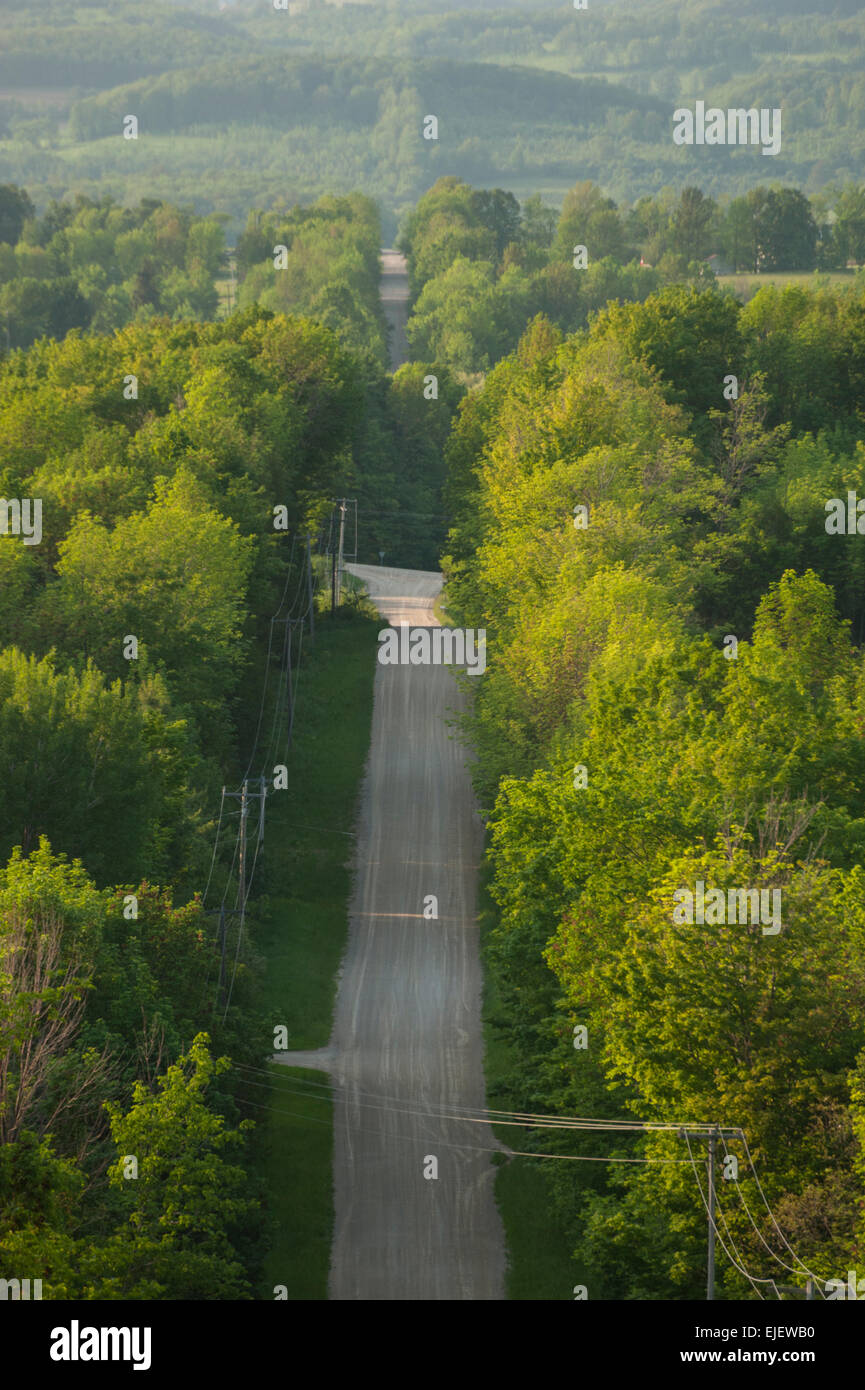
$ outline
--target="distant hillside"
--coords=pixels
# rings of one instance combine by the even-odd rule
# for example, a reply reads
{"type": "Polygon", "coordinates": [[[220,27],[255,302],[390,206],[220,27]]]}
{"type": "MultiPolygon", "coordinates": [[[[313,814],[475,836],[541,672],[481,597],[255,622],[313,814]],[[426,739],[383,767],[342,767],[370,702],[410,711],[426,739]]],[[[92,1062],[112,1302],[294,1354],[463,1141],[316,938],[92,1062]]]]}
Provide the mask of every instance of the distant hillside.
{"type": "Polygon", "coordinates": [[[110,5],[77,6],[50,0],[39,0],[38,6],[0,5],[0,86],[7,88],[38,86],[105,88],[178,65],[205,62],[236,51],[247,42],[235,22],[221,14],[195,14],[190,8],[145,0],[125,0],[119,11],[110,5]]]}
{"type": "Polygon", "coordinates": [[[639,113],[659,132],[668,108],[657,98],[640,95],[601,80],[581,80],[531,69],[439,60],[402,64],[398,72],[380,60],[345,61],[320,58],[246,58],[171,72],[114,89],[76,103],[71,114],[71,132],[77,140],[91,140],[116,135],[125,113],[135,112],[143,130],[177,134],[192,127],[235,123],[298,124],[316,120],[342,125],[376,125],[391,97],[410,94],[420,120],[429,111],[437,114],[441,125],[464,137],[476,135],[482,127],[500,131],[509,126],[531,127],[541,122],[568,128],[604,125],[608,117],[639,113]]]}
{"type": "Polygon", "coordinates": [[[304,12],[273,11],[272,0],[241,0],[227,8],[126,0],[121,8],[43,0],[38,9],[0,3],[0,180],[26,185],[37,203],[78,190],[97,196],[106,191],[129,202],[152,195],[241,218],[248,206],[297,201],[361,188],[380,201],[390,231],[399,212],[444,173],[557,201],[573,182],[591,177],[620,202],[693,182],[714,196],[744,193],[758,183],[778,181],[814,191],[828,184],[865,180],[865,14],[846,2],[827,13],[797,0],[777,0],[756,8],[747,0],[591,1],[585,12],[564,4],[446,8],[427,0],[382,4],[313,5],[304,12]],[[767,159],[755,148],[677,147],[672,143],[672,112],[700,98],[709,104],[782,107],[783,137],[780,155],[767,159]],[[139,116],[140,139],[123,141],[119,125],[127,113],[139,116]],[[421,138],[426,114],[439,117],[438,141],[421,138]]]}

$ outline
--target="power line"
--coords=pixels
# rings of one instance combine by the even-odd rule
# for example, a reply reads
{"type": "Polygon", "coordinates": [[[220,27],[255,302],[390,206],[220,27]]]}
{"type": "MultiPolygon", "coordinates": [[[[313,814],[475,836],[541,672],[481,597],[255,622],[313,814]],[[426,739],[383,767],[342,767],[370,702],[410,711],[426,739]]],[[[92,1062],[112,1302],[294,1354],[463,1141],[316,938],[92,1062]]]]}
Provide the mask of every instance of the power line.
{"type": "Polygon", "coordinates": [[[234,869],[234,865],[237,859],[240,840],[240,830],[238,825],[238,831],[235,840],[235,845],[223,895],[220,906],[224,906],[228,893],[234,869]]]}
{"type": "Polygon", "coordinates": [[[269,623],[268,646],[264,669],[264,676],[255,736],[247,767],[244,774],[245,778],[249,776],[258,746],[258,742],[266,703],[268,683],[269,679],[274,627],[283,608],[289,587],[297,538],[296,531],[292,537],[291,545],[282,592],[276,613],[272,616],[269,623]]]}
{"type": "Polygon", "coordinates": [[[731,1264],[742,1274],[753,1283],[773,1283],[772,1279],[763,1279],[756,1276],[752,1277],[744,1267],[740,1266],[736,1260],[731,1254],[717,1229],[713,1213],[705,1197],[691,1149],[690,1139],[686,1130],[682,1132],[687,1144],[692,1167],[702,1202],[707,1214],[711,1230],[718,1239],[731,1264]]]}
{"type": "MultiPolygon", "coordinates": [[[[569,1161],[642,1163],[648,1165],[669,1165],[690,1164],[695,1175],[703,1204],[709,1218],[712,1238],[716,1235],[732,1265],[749,1281],[760,1299],[764,1297],[757,1284],[770,1285],[779,1300],[781,1296],[774,1278],[751,1275],[738,1249],[722,1206],[718,1203],[718,1211],[734,1255],[730,1252],[717,1227],[717,1221],[703,1190],[696,1168],[690,1141],[691,1137],[721,1138],[727,1153],[725,1133],[734,1134],[746,1142],[740,1128],[725,1131],[704,1121],[688,1127],[660,1122],[621,1121],[583,1117],[564,1118],[480,1107],[464,1107],[447,1104],[437,1109],[411,1109],[413,1103],[356,1088],[339,1086],[331,1082],[313,1082],[304,1078],[275,1076],[274,1072],[239,1062],[243,1070],[267,1077],[267,1084],[247,1079],[247,1084],[268,1087],[275,1083],[280,1091],[313,1099],[334,1101],[339,1096],[348,1097],[356,1107],[445,1122],[460,1122],[489,1125],[500,1124],[541,1129],[548,1128],[614,1133],[630,1133],[675,1132],[686,1141],[689,1157],[685,1159],[658,1159],[610,1156],[568,1155],[543,1152],[508,1151],[517,1156],[559,1159],[569,1161]]],[[[802,1264],[802,1270],[813,1279],[818,1279],[802,1264]]]]}
{"type": "MultiPolygon", "coordinates": [[[[552,1159],[567,1161],[610,1162],[641,1162],[650,1163],[654,1160],[635,1159],[597,1158],[589,1156],[524,1152],[513,1150],[508,1150],[511,1156],[516,1157],[552,1159]]],[[[319,1120],[312,1116],[270,1105],[257,1103],[244,1096],[242,1100],[243,1104],[264,1110],[272,1114],[288,1115],[307,1120],[314,1123],[331,1124],[336,1128],[348,1128],[334,1117],[330,1120],[319,1120]]],[[[494,1154],[504,1152],[501,1147],[458,1143],[436,1138],[436,1147],[494,1154]]],[[[381,1134],[380,1131],[352,1125],[351,1133],[381,1134]]],[[[417,1142],[409,1136],[397,1136],[397,1142],[410,1143],[417,1142]]],[[[688,1160],[670,1160],[670,1162],[688,1162],[688,1160]]],[[[260,1085],[263,1083],[246,1083],[252,1085],[260,1085]]]]}
{"type": "Polygon", "coordinates": [[[295,532],[279,607],[270,622],[267,662],[255,738],[241,792],[227,792],[223,787],[223,796],[241,796],[240,823],[223,903],[231,881],[235,861],[239,861],[240,868],[235,908],[240,917],[230,985],[224,1002],[223,1021],[227,1017],[238,969],[246,912],[264,835],[264,808],[266,793],[265,769],[279,749],[279,745],[284,738],[286,760],[291,746],[302,659],[304,622],[309,617],[311,625],[315,598],[315,586],[312,575],[311,548],[307,537],[307,565],[301,568],[297,587],[287,615],[280,618],[289,588],[292,561],[297,537],[295,532]],[[259,792],[248,792],[248,776],[258,746],[265,705],[273,644],[273,634],[277,621],[283,625],[283,643],[270,737],[259,777],[259,792]],[[251,868],[247,874],[246,821],[249,795],[260,797],[257,837],[251,868]],[[296,671],[292,685],[292,635],[298,625],[300,630],[296,671]],[[306,608],[299,612],[306,589],[306,608]]]}
{"type": "Polygon", "coordinates": [[[269,678],[275,619],[271,618],[269,623],[268,644],[265,660],[264,680],[255,735],[252,748],[244,776],[248,778],[258,746],[266,699],[267,687],[269,678]]]}
{"type": "Polygon", "coordinates": [[[774,1226],[785,1245],[799,1265],[799,1269],[789,1265],[769,1246],[756,1223],[741,1189],[737,1183],[737,1191],[757,1235],[768,1252],[784,1269],[794,1274],[805,1273],[814,1283],[823,1298],[826,1298],[819,1278],[799,1258],[792,1249],[778,1226],[760,1185],[744,1132],[741,1132],[741,1140],[744,1145],[752,1175],[774,1226]]]}
{"type": "MultiPolygon", "coordinates": [[[[744,1266],[744,1261],[735,1242],[728,1223],[720,1200],[716,1200],[716,1209],[722,1220],[730,1243],[737,1257],[744,1266]]],[[[752,1287],[760,1299],[764,1301],[764,1296],[760,1291],[755,1280],[748,1274],[747,1276],[752,1287]]]]}
{"type": "MultiPolygon", "coordinates": [[[[484,1106],[460,1106],[448,1102],[438,1107],[416,1109],[416,1102],[365,1090],[357,1087],[351,1088],[327,1081],[316,1082],[300,1078],[285,1078],[313,1090],[328,1091],[331,1096],[351,1094],[356,1103],[368,1108],[423,1117],[483,1124],[499,1124],[541,1129],[563,1129],[573,1131],[645,1134],[650,1127],[668,1132],[680,1133],[682,1127],[676,1124],[598,1119],[583,1117],[568,1118],[489,1108],[484,1106]],[[356,1101],[357,1096],[368,1097],[365,1101],[356,1101]]],[[[246,1063],[235,1063],[246,1071],[250,1071],[262,1076],[273,1077],[272,1071],[246,1063]]],[[[676,1160],[686,1164],[689,1160],[676,1160]]]]}
{"type": "Polygon", "coordinates": [[[284,626],[282,652],[280,658],[280,670],[273,712],[273,718],[267,753],[264,758],[263,765],[271,764],[278,741],[278,736],[277,732],[285,693],[285,675],[287,668],[287,646],[290,640],[290,627],[288,623],[284,626]]]}
{"type": "Polygon", "coordinates": [[[303,637],[303,624],[301,623],[299,631],[298,644],[297,665],[294,689],[291,700],[289,725],[288,732],[288,748],[290,748],[294,722],[302,659],[303,637]]]}
{"type": "Polygon", "coordinates": [[[222,822],[225,797],[225,789],[223,786],[219,814],[213,851],[207,881],[202,898],[202,904],[205,904],[213,873],[214,866],[216,858],[222,822]]]}

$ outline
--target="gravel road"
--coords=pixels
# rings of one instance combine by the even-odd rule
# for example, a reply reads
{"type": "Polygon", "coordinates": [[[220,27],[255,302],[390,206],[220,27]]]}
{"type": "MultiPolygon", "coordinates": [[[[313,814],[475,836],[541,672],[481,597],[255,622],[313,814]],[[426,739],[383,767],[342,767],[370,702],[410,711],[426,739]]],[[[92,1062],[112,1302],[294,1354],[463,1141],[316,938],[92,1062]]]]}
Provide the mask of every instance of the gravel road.
{"type": "MultiPolygon", "coordinates": [[[[329,1046],[305,1061],[328,1070],[335,1084],[335,1229],[328,1296],[335,1300],[492,1300],[504,1298],[504,1237],[494,1198],[490,1151],[499,1147],[489,1127],[431,1115],[441,1107],[484,1105],[476,887],[483,835],[461,749],[445,723],[462,701],[450,667],[377,666],[371,748],[362,791],[349,940],[339,986],[334,1029],[329,1046]],[[422,915],[427,894],[438,897],[438,919],[422,915]],[[437,1159],[437,1177],[424,1177],[430,1158],[437,1159]]],[[[366,582],[372,599],[387,622],[438,627],[431,607],[442,583],[440,574],[353,565],[346,568],[366,582]]]]}
{"type": "Polygon", "coordinates": [[[382,249],[380,256],[381,269],[380,298],[385,316],[391,330],[389,347],[390,369],[394,371],[408,360],[408,344],[406,336],[409,292],[408,271],[405,257],[392,249],[382,249]]]}

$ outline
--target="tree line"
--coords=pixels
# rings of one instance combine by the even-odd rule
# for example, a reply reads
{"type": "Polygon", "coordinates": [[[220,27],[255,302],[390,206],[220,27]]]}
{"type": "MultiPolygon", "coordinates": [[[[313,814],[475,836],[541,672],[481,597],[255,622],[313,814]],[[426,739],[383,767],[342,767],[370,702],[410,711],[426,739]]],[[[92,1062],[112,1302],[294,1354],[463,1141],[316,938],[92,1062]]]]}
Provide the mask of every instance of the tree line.
{"type": "MultiPolygon", "coordinates": [[[[477,788],[489,822],[497,923],[489,956],[502,1004],[496,1021],[514,1054],[507,1104],[526,1111],[707,1119],[746,1130],[739,1191],[756,1211],[755,1171],[796,1251],[824,1278],[842,1272],[860,1240],[863,1121],[861,736],[865,610],[858,538],[826,531],[825,499],[865,493],[862,291],[763,287],[746,306],[709,282],[648,288],[619,211],[592,186],[578,185],[559,219],[542,202],[449,180],[436,186],[405,222],[416,313],[454,268],[486,266],[503,306],[521,274],[547,286],[550,316],[513,293],[518,310],[481,365],[487,377],[466,393],[462,360],[445,339],[390,377],[375,292],[378,231],[373,204],[358,196],[252,215],[236,247],[240,307],[221,322],[170,319],[145,308],[111,332],[80,327],[4,353],[0,369],[0,496],[42,501],[41,544],[0,536],[0,1029],[6,1061],[0,1082],[0,1253],[5,1271],[26,1267],[54,1297],[249,1297],[267,1234],[242,1097],[221,1058],[257,1065],[270,1049],[257,1002],[256,954],[243,952],[226,1019],[213,1014],[215,927],[203,908],[220,784],[242,765],[265,657],[267,624],[287,576],[271,506],[284,503],[293,535],[314,531],[339,494],[358,497],[361,558],[434,568],[444,541],[440,495],[447,462],[449,605],[466,625],[489,630],[488,668],[467,730],[478,753],[477,788]],[[674,892],[697,881],[782,892],[785,929],[776,936],[721,922],[686,933],[669,916],[674,892]],[[573,329],[555,289],[578,278],[569,256],[578,235],[610,238],[605,271],[619,291],[573,329]]],[[[695,1297],[702,1277],[703,1226],[691,1172],[671,1137],[591,1139],[594,1155],[678,1161],[551,1169],[550,1197],[596,1297],[695,1297]]],[[[139,231],[184,265],[194,226],[166,207],[50,209],[38,220],[14,188],[0,202],[6,246],[59,251],[105,234],[108,264],[139,231]]],[[[728,1188],[724,1212],[753,1269],[766,1251],[728,1188]]],[[[684,195],[669,224],[684,236],[684,195]]],[[[729,1297],[750,1288],[727,1270],[729,1297]]],[[[470,281],[460,308],[476,308],[470,281]]]]}
{"type": "MultiPolygon", "coordinates": [[[[861,538],[827,531],[827,500],[865,492],[861,293],[765,287],[745,307],[713,287],[669,286],[638,303],[609,305],[567,338],[542,315],[461,405],[449,445],[448,604],[458,623],[487,629],[487,669],[465,731],[477,754],[476,786],[487,819],[494,922],[487,952],[498,1004],[492,1021],[512,1060],[498,1103],[516,1111],[742,1127],[748,1143],[725,1140],[739,1177],[719,1147],[718,1200],[740,1265],[754,1277],[804,1285],[806,1267],[822,1279],[843,1277],[861,1249],[865,1140],[865,936],[862,821],[865,613],[861,538]],[[707,913],[704,924],[673,917],[680,893],[717,890],[779,892],[781,930],[707,913]]],[[[594,1298],[699,1299],[705,1278],[705,1210],[697,1188],[706,1150],[671,1133],[562,1136],[548,1130],[520,1135],[520,1148],[632,1162],[544,1163],[550,1203],[572,1249],[577,1278],[594,1298]]],[[[719,1253],[720,1297],[756,1297],[754,1285],[719,1253]]]]}
{"type": "Polygon", "coordinates": [[[26,347],[42,336],[61,338],[71,329],[89,329],[107,333],[133,320],[141,322],[156,315],[193,319],[213,319],[219,302],[214,280],[224,259],[225,244],[222,218],[196,216],[190,208],[178,208],[157,199],[143,199],[136,208],[121,207],[109,195],[98,201],[80,193],[73,201],[50,200],[40,216],[25,189],[6,184],[0,190],[0,344],[8,348],[26,347]]]}
{"type": "Polygon", "coordinates": [[[744,196],[719,203],[693,186],[676,195],[671,188],[621,208],[592,181],[582,181],[568,190],[559,214],[536,194],[521,203],[504,189],[475,189],[454,175],[439,179],[405,217],[399,242],[408,259],[413,300],[407,332],[413,350],[468,374],[483,372],[513,348],[532,317],[541,312],[565,334],[582,327],[609,299],[643,300],[665,283],[708,283],[729,257],[728,269],[764,272],[842,268],[865,259],[865,190],[854,185],[806,198],[799,189],[757,187],[744,196]]]}
{"type": "Polygon", "coordinates": [[[253,901],[243,942],[229,920],[226,950],[237,966],[226,1008],[217,1008],[216,919],[205,911],[205,884],[232,871],[224,842],[214,860],[220,786],[240,779],[255,724],[268,655],[268,621],[286,590],[305,592],[305,541],[331,513],[333,496],[388,492],[393,456],[372,446],[416,429],[412,376],[391,383],[320,324],[252,304],[219,323],[174,322],[159,316],[106,334],[77,331],[6,354],[0,368],[0,496],[40,500],[40,543],[0,535],[0,1152],[0,1269],[5,1277],[40,1278],[45,1298],[229,1299],[254,1297],[268,1235],[266,1196],[237,1065],[261,1066],[274,1045],[263,1009],[253,901]],[[287,530],[274,529],[275,505],[287,530]]]}

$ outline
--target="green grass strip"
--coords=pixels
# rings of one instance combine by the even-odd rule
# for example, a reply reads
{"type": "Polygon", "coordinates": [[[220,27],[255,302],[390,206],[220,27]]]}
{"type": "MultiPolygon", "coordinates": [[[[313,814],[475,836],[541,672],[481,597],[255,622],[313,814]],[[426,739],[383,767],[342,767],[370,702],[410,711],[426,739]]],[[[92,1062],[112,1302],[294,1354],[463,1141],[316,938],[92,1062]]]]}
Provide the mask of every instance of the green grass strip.
{"type": "Polygon", "coordinates": [[[333,1141],[332,1102],[326,1093],[318,1089],[327,1078],[315,1070],[270,1065],[271,1083],[265,1171],[267,1176],[273,1240],[264,1261],[262,1298],[276,1298],[275,1288],[288,1300],[326,1300],[329,1263],[333,1226],[332,1174],[333,1141]],[[316,1087],[304,1096],[302,1081],[314,1082],[316,1087]]]}
{"type": "MultiPolygon", "coordinates": [[[[256,934],[256,946],[265,964],[264,1007],[269,1024],[287,1026],[289,1050],[313,1049],[326,1045],[331,1031],[337,972],[346,944],[355,820],[360,786],[370,741],[377,632],[381,621],[349,608],[335,617],[319,616],[314,647],[306,643],[299,681],[292,747],[288,756],[289,788],[269,796],[263,867],[266,898],[255,906],[262,925],[256,934]]],[[[261,1298],[273,1298],[274,1286],[285,1286],[288,1299],[326,1299],[333,1220],[332,1175],[332,1104],[317,1091],[306,1095],[298,1077],[320,1083],[328,1079],[324,1073],[272,1065],[270,1111],[262,1120],[263,1175],[270,1198],[271,1246],[264,1260],[261,1298]]]]}

